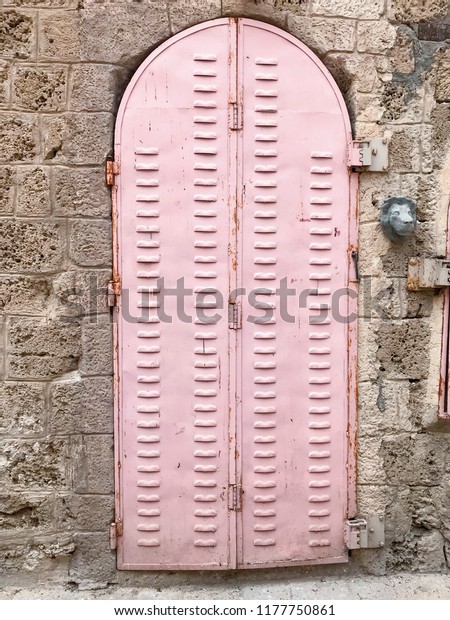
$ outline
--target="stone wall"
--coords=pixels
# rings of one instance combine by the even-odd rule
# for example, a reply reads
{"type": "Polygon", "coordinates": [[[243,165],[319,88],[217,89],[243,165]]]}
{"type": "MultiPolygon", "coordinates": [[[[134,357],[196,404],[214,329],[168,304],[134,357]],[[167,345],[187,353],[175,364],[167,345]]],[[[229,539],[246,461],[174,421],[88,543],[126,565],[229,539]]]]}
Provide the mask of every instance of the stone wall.
{"type": "MultiPolygon", "coordinates": [[[[109,523],[113,520],[112,363],[110,316],[105,294],[111,266],[110,196],[104,182],[104,159],[112,153],[113,128],[118,102],[133,72],[154,47],[173,34],[199,21],[229,15],[256,17],[286,29],[310,47],[330,69],[346,98],[356,139],[382,135],[390,140],[390,167],[386,173],[363,173],[360,177],[360,216],[359,447],[358,493],[359,513],[383,512],[386,516],[386,547],[382,550],[355,551],[348,566],[295,570],[294,574],[322,574],[364,570],[380,573],[403,570],[448,571],[450,567],[449,462],[449,423],[437,423],[442,295],[405,291],[406,261],[411,256],[443,256],[446,252],[446,222],[450,188],[450,19],[446,0],[145,0],[0,0],[0,311],[0,376],[0,580],[21,586],[43,580],[93,587],[115,582],[171,584],[186,580],[206,587],[222,577],[214,574],[152,574],[120,573],[115,570],[115,554],[109,550],[109,523]],[[382,234],[378,223],[380,201],[402,192],[418,201],[419,226],[415,237],[395,248],[382,234]]],[[[247,572],[227,579],[252,579],[247,572]]],[[[289,572],[282,570],[271,573],[282,579],[289,572]]]]}

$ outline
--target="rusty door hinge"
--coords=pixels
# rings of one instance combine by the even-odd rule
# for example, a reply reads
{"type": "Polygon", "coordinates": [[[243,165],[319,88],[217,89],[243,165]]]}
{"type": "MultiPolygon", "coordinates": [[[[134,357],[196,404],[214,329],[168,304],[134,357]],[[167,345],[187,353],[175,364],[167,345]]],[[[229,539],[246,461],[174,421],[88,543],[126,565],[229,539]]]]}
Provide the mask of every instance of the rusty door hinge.
{"type": "Polygon", "coordinates": [[[113,160],[107,160],[106,163],[105,174],[106,172],[106,183],[109,187],[114,185],[114,178],[119,172],[119,168],[118,163],[113,160]]]}
{"type": "Polygon", "coordinates": [[[351,519],[346,522],[345,541],[348,549],[371,548],[380,548],[384,547],[385,542],[384,519],[384,515],[371,515],[366,518],[359,518],[351,519]]]}
{"type": "Polygon", "coordinates": [[[113,550],[117,549],[117,541],[118,537],[122,536],[123,532],[123,525],[121,520],[116,521],[118,522],[114,522],[110,524],[110,546],[111,550],[113,550]]]}
{"type": "Polygon", "coordinates": [[[121,290],[120,281],[111,281],[108,283],[107,292],[108,306],[113,307],[117,305],[117,299],[120,294],[121,290]]]}
{"type": "Polygon", "coordinates": [[[241,304],[235,300],[230,299],[228,305],[228,312],[229,328],[236,330],[242,328],[242,311],[241,304]]]}
{"type": "Polygon", "coordinates": [[[364,171],[369,171],[380,172],[387,171],[388,167],[388,142],[386,138],[378,137],[366,140],[354,140],[349,145],[347,162],[349,167],[361,168],[364,171]]]}
{"type": "Polygon", "coordinates": [[[235,511],[241,510],[242,506],[242,487],[237,484],[229,484],[229,509],[235,511]]]}

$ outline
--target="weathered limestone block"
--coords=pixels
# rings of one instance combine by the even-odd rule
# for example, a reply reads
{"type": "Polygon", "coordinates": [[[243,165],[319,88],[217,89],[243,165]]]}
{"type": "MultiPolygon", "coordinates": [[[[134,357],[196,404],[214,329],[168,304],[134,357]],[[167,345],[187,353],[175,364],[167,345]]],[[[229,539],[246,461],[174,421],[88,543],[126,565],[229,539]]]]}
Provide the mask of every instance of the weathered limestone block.
{"type": "Polygon", "coordinates": [[[70,562],[69,575],[71,581],[77,583],[82,587],[94,587],[101,584],[105,585],[114,580],[116,573],[116,564],[115,553],[109,550],[108,532],[101,533],[83,533],[74,535],[75,546],[75,550],[70,562]]]}
{"type": "Polygon", "coordinates": [[[84,436],[72,437],[71,446],[72,483],[75,493],[82,493],[109,494],[113,492],[114,484],[114,459],[113,440],[112,435],[86,435],[84,436]]]}
{"type": "Polygon", "coordinates": [[[428,378],[429,352],[424,345],[429,341],[430,324],[426,319],[411,319],[406,321],[384,322],[380,324],[378,338],[379,348],[377,354],[380,365],[380,372],[387,378],[397,379],[402,378],[415,380],[428,378]]]}
{"type": "Polygon", "coordinates": [[[55,116],[42,116],[41,120],[42,128],[42,136],[43,156],[46,161],[65,164],[98,164],[103,161],[111,151],[112,145],[113,119],[112,115],[107,113],[70,113],[65,115],[55,116]]]}
{"type": "Polygon", "coordinates": [[[64,243],[62,230],[60,224],[46,223],[35,221],[5,219],[0,221],[0,236],[2,240],[2,250],[0,254],[0,270],[8,272],[31,272],[38,273],[53,272],[61,268],[64,252],[64,243]]]}
{"type": "Polygon", "coordinates": [[[450,103],[441,103],[436,106],[432,113],[430,118],[432,135],[431,138],[431,151],[429,154],[433,159],[433,168],[440,169],[447,164],[448,152],[450,145],[450,103]]]}
{"type": "Polygon", "coordinates": [[[379,123],[383,116],[384,108],[381,99],[379,95],[369,94],[361,94],[355,98],[354,105],[355,117],[358,122],[369,123],[379,123]]]}
{"type": "Polygon", "coordinates": [[[95,324],[91,322],[91,318],[84,319],[82,326],[82,352],[80,360],[79,368],[82,375],[99,375],[104,374],[108,375],[112,374],[113,369],[112,365],[113,357],[112,327],[110,323],[110,318],[108,314],[106,317],[97,316],[95,324]]]}
{"type": "Polygon", "coordinates": [[[357,478],[358,484],[381,485],[386,484],[386,477],[383,468],[383,462],[381,452],[381,439],[378,437],[358,437],[358,459],[357,478]]]}
{"type": "Polygon", "coordinates": [[[48,279],[40,277],[18,276],[0,276],[0,312],[22,315],[28,315],[45,314],[51,293],[51,284],[48,279]]]}
{"type": "Polygon", "coordinates": [[[360,437],[382,435],[386,433],[409,432],[417,429],[408,407],[410,385],[408,381],[400,382],[381,379],[377,382],[368,382],[360,383],[358,392],[359,406],[359,413],[358,430],[360,437]]]}
{"type": "Polygon", "coordinates": [[[43,434],[46,417],[46,408],[44,398],[44,389],[43,384],[35,383],[18,383],[4,382],[0,387],[0,434],[13,436],[18,435],[36,435],[43,434]]]}
{"type": "Polygon", "coordinates": [[[410,28],[405,26],[399,26],[397,30],[395,45],[390,50],[389,55],[391,66],[391,70],[398,73],[410,73],[414,71],[415,65],[413,38],[413,34],[410,28]]]}
{"type": "Polygon", "coordinates": [[[111,238],[111,227],[109,222],[88,220],[86,221],[75,221],[71,224],[70,231],[70,258],[77,264],[83,266],[104,266],[110,264],[112,255],[111,238]]]}
{"type": "Polygon", "coordinates": [[[20,216],[44,216],[49,214],[51,209],[50,202],[50,184],[49,171],[47,167],[38,166],[40,167],[20,167],[17,171],[17,214],[20,216]]]}
{"type": "Polygon", "coordinates": [[[81,64],[72,67],[72,82],[70,94],[70,106],[71,110],[80,111],[104,111],[113,112],[118,88],[118,67],[100,64],[81,64]]]}
{"type": "MultiPolygon", "coordinates": [[[[192,25],[198,24],[198,12],[191,0],[169,0],[168,4],[171,27],[173,34],[192,25]]],[[[221,16],[221,0],[203,0],[201,6],[202,21],[218,18],[221,16]]]]}
{"type": "Polygon", "coordinates": [[[362,21],[358,23],[357,30],[358,43],[357,48],[359,52],[367,52],[373,54],[382,54],[394,46],[396,39],[396,28],[387,22],[383,21],[362,21]]]}
{"type": "Polygon", "coordinates": [[[166,3],[157,3],[148,4],[96,5],[91,5],[87,8],[79,10],[80,20],[80,34],[81,58],[85,61],[114,63],[123,64],[131,68],[135,69],[139,61],[144,59],[155,45],[161,42],[170,36],[169,22],[166,3]]]}
{"type": "Polygon", "coordinates": [[[10,66],[9,62],[4,61],[0,61],[0,107],[8,107],[10,100],[10,66]]]}
{"type": "Polygon", "coordinates": [[[37,124],[37,118],[33,115],[25,114],[19,115],[15,113],[0,113],[0,163],[23,162],[33,162],[38,154],[39,148],[39,140],[37,124]]]}
{"type": "Polygon", "coordinates": [[[21,59],[30,59],[34,57],[35,23],[34,18],[29,12],[3,9],[0,12],[0,49],[2,49],[2,56],[21,59]]]}
{"type": "Polygon", "coordinates": [[[24,530],[28,532],[35,531],[50,531],[55,529],[54,520],[54,504],[53,497],[48,494],[44,495],[24,492],[20,493],[10,493],[2,492],[0,495],[0,536],[10,537],[12,534],[19,533],[24,530]]]}
{"type": "Polygon", "coordinates": [[[14,207],[15,179],[14,169],[12,167],[0,166],[0,216],[8,215],[12,214],[14,207]]]}
{"type": "Polygon", "coordinates": [[[48,585],[51,581],[55,582],[63,580],[67,574],[68,558],[74,550],[74,545],[71,534],[31,534],[27,532],[14,545],[8,540],[5,550],[0,553],[0,564],[6,575],[20,574],[20,583],[27,583],[35,587],[38,583],[48,585]]]}
{"type": "Polygon", "coordinates": [[[448,48],[441,52],[441,53],[437,67],[437,73],[435,93],[437,101],[442,102],[450,102],[450,49],[448,48]]]}
{"type": "Polygon", "coordinates": [[[375,380],[378,378],[378,374],[379,362],[377,358],[377,351],[378,347],[377,338],[380,321],[372,319],[370,320],[360,319],[358,323],[358,378],[360,382],[375,380]]]}
{"type": "Polygon", "coordinates": [[[74,217],[80,216],[85,217],[108,218],[111,212],[110,195],[106,185],[104,168],[97,169],[87,168],[83,169],[77,168],[65,168],[57,166],[53,169],[54,189],[54,197],[53,201],[55,216],[74,217]]]}
{"type": "Polygon", "coordinates": [[[433,17],[446,14],[448,10],[448,0],[391,0],[389,7],[389,17],[401,21],[408,22],[415,22],[426,21],[433,17]]]}
{"type": "Polygon", "coordinates": [[[331,19],[314,17],[310,18],[291,14],[288,18],[288,26],[289,32],[295,36],[319,55],[334,51],[350,51],[354,49],[356,37],[355,21],[336,19],[331,19]]]}
{"type": "Polygon", "coordinates": [[[311,12],[315,14],[346,17],[368,19],[376,19],[382,14],[384,7],[384,0],[372,0],[368,2],[365,0],[311,0],[311,12]]]}
{"type": "Polygon", "coordinates": [[[69,324],[54,320],[39,323],[36,319],[15,319],[10,320],[9,337],[9,344],[10,356],[9,377],[51,378],[76,369],[81,351],[80,340],[80,326],[74,323],[69,324]]]}
{"type": "Polygon", "coordinates": [[[397,172],[420,172],[421,168],[421,126],[403,126],[401,127],[392,127],[393,131],[389,147],[390,167],[397,172]]]}
{"type": "Polygon", "coordinates": [[[422,535],[417,544],[417,549],[418,569],[423,572],[439,572],[446,569],[446,559],[444,551],[444,539],[441,533],[437,531],[432,531],[422,535]]]}
{"type": "Polygon", "coordinates": [[[357,485],[358,510],[358,514],[365,516],[373,514],[384,514],[386,505],[392,492],[388,486],[374,485],[357,485]]]}
{"type": "Polygon", "coordinates": [[[66,67],[45,66],[19,66],[15,69],[13,84],[13,103],[15,107],[26,110],[59,111],[66,108],[67,72],[66,67]]]}
{"type": "Polygon", "coordinates": [[[445,434],[437,435],[415,434],[416,435],[406,434],[394,437],[387,437],[382,441],[381,454],[383,460],[386,477],[389,484],[398,485],[435,486],[441,483],[445,475],[445,463],[448,458],[450,443],[450,437],[445,434]]]}
{"type": "Polygon", "coordinates": [[[97,270],[93,271],[87,270],[80,271],[72,270],[61,274],[52,280],[53,290],[57,304],[56,313],[62,322],[69,322],[85,315],[95,315],[109,312],[107,293],[107,288],[108,284],[111,279],[111,270],[97,270]]]}
{"type": "Polygon", "coordinates": [[[107,496],[97,495],[67,495],[56,495],[56,508],[55,512],[56,518],[55,527],[60,530],[67,531],[73,530],[95,532],[106,532],[114,519],[113,509],[114,507],[114,497],[111,495],[107,496]]]}
{"type": "Polygon", "coordinates": [[[49,12],[42,12],[40,17],[39,28],[39,41],[38,58],[42,60],[77,61],[80,57],[80,46],[79,23],[78,13],[61,10],[61,11],[56,10],[49,12]]]}
{"type": "Polygon", "coordinates": [[[325,61],[327,65],[331,62],[336,66],[342,66],[351,82],[352,87],[358,92],[369,93],[373,90],[377,77],[377,70],[375,60],[373,56],[362,54],[357,55],[345,53],[336,53],[330,52],[326,57],[325,61]]]}
{"type": "Polygon", "coordinates": [[[62,434],[78,432],[87,433],[99,433],[112,432],[113,398],[112,379],[108,377],[98,377],[88,378],[81,380],[79,378],[54,382],[50,390],[50,414],[49,427],[51,432],[55,434],[62,434]]]}
{"type": "Polygon", "coordinates": [[[393,173],[380,173],[368,172],[359,175],[359,202],[358,200],[360,222],[378,223],[380,219],[380,208],[383,201],[391,195],[397,195],[401,190],[400,175],[393,173]]]}
{"type": "Polygon", "coordinates": [[[361,276],[381,277],[383,270],[382,257],[390,250],[390,242],[383,233],[379,222],[376,221],[372,223],[364,223],[360,225],[359,258],[359,267],[361,276]]]}
{"type": "Polygon", "coordinates": [[[35,490],[66,489],[68,484],[66,469],[66,460],[68,456],[67,440],[60,438],[48,440],[5,440],[1,442],[1,450],[0,473],[5,487],[14,490],[35,490]]]}
{"type": "Polygon", "coordinates": [[[417,203],[417,216],[419,220],[430,220],[435,218],[439,213],[439,203],[441,199],[442,190],[439,183],[439,179],[438,175],[432,174],[422,175],[424,174],[410,174],[401,176],[401,194],[411,198],[417,203]]]}
{"type": "MultiPolygon", "coordinates": [[[[222,14],[225,16],[242,16],[257,19],[269,19],[272,24],[285,28],[288,13],[287,8],[289,0],[270,0],[262,2],[259,0],[222,0],[222,14]]],[[[298,0],[294,0],[294,6],[298,8],[298,0]]]]}

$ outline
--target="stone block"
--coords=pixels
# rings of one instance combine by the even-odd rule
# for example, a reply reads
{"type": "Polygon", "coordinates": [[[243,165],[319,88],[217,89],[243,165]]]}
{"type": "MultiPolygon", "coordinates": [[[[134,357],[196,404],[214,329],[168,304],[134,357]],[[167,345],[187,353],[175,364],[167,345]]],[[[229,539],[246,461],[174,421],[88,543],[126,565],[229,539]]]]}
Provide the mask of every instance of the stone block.
{"type": "Polygon", "coordinates": [[[109,222],[90,220],[84,221],[75,221],[71,224],[70,231],[70,258],[77,264],[83,266],[103,266],[111,264],[112,258],[112,250],[111,227],[109,222]]]}
{"type": "Polygon", "coordinates": [[[110,194],[105,182],[105,173],[104,168],[97,169],[87,168],[65,168],[57,166],[53,169],[54,189],[53,203],[55,215],[65,217],[82,217],[109,218],[111,211],[111,203],[110,194]]]}
{"type": "Polygon", "coordinates": [[[79,432],[84,433],[112,433],[113,418],[112,420],[113,401],[112,379],[108,377],[99,377],[87,378],[80,381],[79,377],[75,379],[53,382],[50,391],[50,414],[49,427],[51,432],[55,434],[62,434],[79,432]]]}
{"type": "MultiPolygon", "coordinates": [[[[345,53],[331,52],[326,55],[324,61],[327,65],[331,62],[335,66],[339,66],[346,73],[347,77],[356,92],[369,93],[373,90],[377,77],[377,70],[374,57],[367,55],[356,55],[345,53]]],[[[379,134],[379,127],[377,129],[379,134]]]]}
{"type": "Polygon", "coordinates": [[[0,312],[19,315],[30,315],[45,314],[51,293],[51,283],[46,279],[38,277],[20,276],[0,276],[0,312]]]}
{"type": "Polygon", "coordinates": [[[441,483],[445,475],[445,463],[449,453],[450,438],[446,435],[405,434],[397,437],[387,437],[383,439],[380,454],[383,461],[386,478],[389,484],[396,485],[434,486],[441,483]]]}
{"type": "MultiPolygon", "coordinates": [[[[265,0],[262,2],[259,0],[222,0],[222,14],[225,16],[240,16],[268,21],[282,28],[286,28],[286,22],[288,13],[287,8],[288,0],[265,0]]],[[[292,4],[298,8],[298,0],[293,0],[292,4]]]]}
{"type": "Polygon", "coordinates": [[[393,131],[389,147],[389,152],[390,166],[393,171],[400,172],[420,172],[421,168],[421,128],[416,126],[404,126],[400,127],[393,127],[393,131]]]}
{"type": "Polygon", "coordinates": [[[381,173],[367,172],[359,175],[359,202],[358,200],[360,222],[379,223],[380,219],[380,209],[382,204],[386,197],[400,194],[401,190],[401,180],[399,175],[391,173],[381,173]]]}
{"type": "Polygon", "coordinates": [[[80,20],[80,30],[81,60],[86,61],[120,64],[134,70],[139,62],[144,59],[155,46],[170,36],[169,21],[166,3],[138,4],[134,3],[115,5],[91,5],[87,8],[79,10],[80,20]]]}
{"type": "Polygon", "coordinates": [[[80,0],[3,0],[3,6],[19,7],[42,8],[49,8],[53,9],[64,8],[77,8],[80,0]]]}
{"type": "Polygon", "coordinates": [[[378,378],[379,363],[377,356],[378,345],[377,340],[380,321],[374,320],[368,320],[360,319],[358,325],[358,378],[360,382],[375,380],[378,378]]]}
{"type": "Polygon", "coordinates": [[[0,166],[0,215],[3,216],[12,214],[14,210],[15,181],[15,171],[13,167],[0,166]]]}
{"type": "Polygon", "coordinates": [[[396,28],[387,22],[383,21],[362,21],[358,23],[357,30],[358,43],[357,48],[359,52],[365,52],[373,54],[383,54],[394,46],[396,39],[396,28]]]}
{"type": "Polygon", "coordinates": [[[23,489],[28,491],[37,490],[66,489],[68,485],[66,470],[66,463],[68,456],[67,441],[62,438],[47,440],[5,440],[1,442],[0,474],[5,488],[15,490],[23,489]]]}
{"type": "Polygon", "coordinates": [[[446,160],[450,143],[450,103],[440,103],[433,109],[430,119],[432,132],[431,141],[431,151],[428,155],[433,157],[433,166],[439,169],[447,166],[446,160]]]}
{"type": "Polygon", "coordinates": [[[42,12],[39,21],[39,41],[38,56],[39,60],[75,61],[80,59],[80,44],[79,21],[78,13],[60,10],[42,12]]]}
{"type": "Polygon", "coordinates": [[[9,63],[5,61],[0,61],[0,107],[8,107],[10,100],[10,76],[11,72],[9,63]]]}
{"type": "Polygon", "coordinates": [[[113,66],[100,64],[81,64],[72,67],[72,81],[70,93],[70,106],[71,110],[80,111],[106,111],[110,112],[114,111],[116,96],[118,88],[117,80],[119,68],[113,66]]]}
{"type": "Polygon", "coordinates": [[[364,0],[311,0],[311,13],[321,15],[328,15],[334,17],[347,17],[361,19],[376,19],[382,14],[384,7],[384,0],[371,0],[371,3],[364,0]]]}
{"type": "Polygon", "coordinates": [[[378,221],[372,223],[361,223],[360,228],[359,253],[359,267],[361,276],[365,276],[378,277],[382,275],[383,269],[382,259],[384,255],[389,252],[391,243],[384,234],[378,221]]]}
{"type": "Polygon", "coordinates": [[[53,497],[48,494],[40,494],[24,492],[20,493],[11,493],[1,492],[0,497],[0,537],[4,536],[9,537],[13,534],[18,534],[23,531],[31,532],[36,531],[45,531],[54,530],[54,504],[53,497]]]}
{"type": "Polygon", "coordinates": [[[26,318],[21,319],[11,319],[9,327],[9,376],[20,378],[28,377],[37,379],[52,378],[76,369],[80,353],[80,326],[74,323],[67,324],[56,320],[51,320],[44,322],[40,322],[35,319],[26,318]]]}
{"type": "Polygon", "coordinates": [[[35,383],[19,383],[5,382],[0,385],[0,434],[13,436],[24,435],[38,435],[43,433],[46,419],[46,409],[43,384],[35,383]]]}
{"type": "MultiPolygon", "coordinates": [[[[189,0],[168,0],[168,7],[172,32],[175,33],[190,26],[198,23],[198,7],[189,0]]],[[[213,19],[221,17],[221,12],[222,4],[221,0],[203,0],[201,7],[202,21],[213,19]]]]}
{"type": "Polygon", "coordinates": [[[33,111],[60,111],[66,109],[67,73],[66,67],[45,66],[26,66],[20,65],[15,69],[13,83],[13,103],[15,108],[33,111]]]}
{"type": "Polygon", "coordinates": [[[91,271],[87,270],[79,271],[71,270],[56,276],[53,280],[53,292],[56,298],[57,306],[56,312],[62,322],[77,321],[79,317],[86,315],[95,315],[109,312],[107,293],[107,288],[108,284],[111,279],[111,272],[108,270],[99,270],[91,271]]]}
{"type": "Polygon", "coordinates": [[[25,114],[19,115],[15,113],[4,113],[0,113],[0,163],[25,162],[33,162],[39,151],[39,141],[37,119],[34,115],[25,114]]]}
{"type": "Polygon", "coordinates": [[[96,322],[92,324],[92,318],[84,320],[82,326],[82,352],[80,360],[79,368],[82,375],[111,375],[113,370],[113,351],[112,328],[109,315],[105,317],[96,317],[96,322]]]}
{"type": "Polygon", "coordinates": [[[386,484],[386,476],[383,467],[383,462],[381,454],[381,439],[378,437],[358,437],[358,459],[357,478],[358,484],[381,485],[386,484]]]}
{"type": "Polygon", "coordinates": [[[35,45],[34,40],[35,34],[35,21],[33,16],[29,13],[25,11],[19,11],[3,8],[0,12],[0,47],[2,50],[2,56],[7,58],[30,59],[34,57],[34,51],[35,45]]]}
{"type": "Polygon", "coordinates": [[[114,492],[114,460],[113,439],[112,435],[85,435],[71,438],[71,454],[72,482],[75,492],[79,494],[109,494],[114,492]]]}
{"type": "Polygon", "coordinates": [[[409,174],[401,176],[401,194],[411,198],[416,201],[417,207],[417,216],[420,221],[433,219],[439,215],[439,205],[442,195],[442,190],[440,186],[440,180],[437,174],[409,174]]]}
{"type": "Polygon", "coordinates": [[[352,51],[355,45],[356,33],[355,22],[348,20],[332,19],[313,17],[306,17],[294,15],[288,16],[288,28],[290,32],[319,55],[334,51],[352,51]]]}
{"type": "Polygon", "coordinates": [[[36,167],[32,167],[24,166],[17,169],[17,214],[20,216],[44,216],[49,214],[51,209],[50,200],[50,181],[48,168],[40,166],[36,167]]]}
{"type": "Polygon", "coordinates": [[[440,572],[446,569],[446,559],[444,551],[444,539],[441,533],[437,531],[431,531],[433,532],[428,532],[421,536],[417,544],[417,548],[418,570],[422,572],[440,572]]]}
{"type": "Polygon", "coordinates": [[[115,553],[110,550],[109,545],[109,537],[107,533],[86,533],[74,534],[75,548],[69,567],[69,575],[71,582],[77,583],[82,587],[96,587],[101,586],[105,587],[108,583],[115,580],[116,570],[116,566],[115,553]]]}
{"type": "Polygon", "coordinates": [[[424,107],[425,89],[423,86],[419,86],[412,92],[409,84],[403,80],[395,80],[391,82],[386,82],[383,86],[383,90],[380,98],[384,108],[383,113],[382,120],[386,122],[403,124],[406,123],[416,123],[421,121],[424,113],[424,107]]]}
{"type": "Polygon", "coordinates": [[[368,94],[360,94],[355,98],[354,105],[355,117],[358,122],[369,123],[379,123],[383,116],[384,110],[381,99],[378,95],[368,94]]]}
{"type": "Polygon", "coordinates": [[[379,327],[378,339],[379,347],[377,354],[380,365],[380,371],[385,378],[419,380],[428,376],[429,364],[429,352],[423,345],[429,341],[430,327],[428,319],[411,319],[406,321],[386,322],[381,323],[379,327]]]}
{"type": "Polygon", "coordinates": [[[56,520],[55,525],[57,529],[65,531],[71,531],[73,530],[95,532],[106,532],[114,519],[114,498],[112,495],[108,496],[98,495],[56,495],[56,520]]]}
{"type": "Polygon", "coordinates": [[[387,486],[373,485],[357,485],[358,511],[358,515],[367,516],[373,514],[379,514],[384,515],[387,502],[389,501],[389,497],[392,492],[387,486]]]}
{"type": "Polygon", "coordinates": [[[410,28],[405,26],[401,26],[397,28],[396,40],[395,44],[390,50],[389,55],[392,71],[398,73],[409,73],[413,72],[415,68],[414,45],[414,39],[413,34],[410,28]]]}
{"type": "Polygon", "coordinates": [[[107,113],[70,113],[65,115],[55,116],[45,116],[41,117],[43,156],[45,160],[53,163],[72,164],[80,165],[89,164],[97,165],[105,160],[112,148],[113,122],[113,116],[107,113]]]}
{"type": "Polygon", "coordinates": [[[381,379],[377,382],[368,382],[360,383],[358,391],[359,413],[358,430],[360,437],[382,435],[388,433],[399,433],[417,430],[415,422],[408,407],[410,392],[410,385],[408,381],[400,382],[381,379]]]}
{"type": "Polygon", "coordinates": [[[447,14],[448,9],[448,0],[391,0],[389,4],[389,9],[388,16],[392,19],[408,23],[415,22],[427,21],[434,17],[447,14]]]}
{"type": "Polygon", "coordinates": [[[36,221],[31,221],[4,219],[0,221],[0,236],[2,240],[2,250],[0,254],[0,270],[8,272],[28,272],[41,273],[57,271],[61,267],[64,255],[64,244],[63,231],[60,224],[47,223],[36,221]]]}

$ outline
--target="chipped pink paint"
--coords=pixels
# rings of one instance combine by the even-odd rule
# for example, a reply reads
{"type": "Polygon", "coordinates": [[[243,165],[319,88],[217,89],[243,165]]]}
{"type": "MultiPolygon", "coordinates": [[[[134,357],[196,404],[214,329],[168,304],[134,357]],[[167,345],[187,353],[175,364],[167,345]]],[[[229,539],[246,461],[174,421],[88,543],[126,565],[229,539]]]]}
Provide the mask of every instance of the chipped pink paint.
{"type": "MultiPolygon", "coordinates": [[[[354,464],[348,452],[347,430],[353,434],[355,363],[349,326],[329,316],[323,323],[315,317],[331,307],[332,291],[351,286],[349,253],[355,242],[355,215],[346,152],[351,139],[348,116],[337,86],[317,58],[293,37],[269,25],[245,19],[222,19],[198,25],[170,39],[149,56],[132,79],[121,104],[116,129],[118,253],[115,259],[123,290],[116,312],[116,395],[117,517],[123,528],[118,540],[119,569],[218,569],[346,561],[344,526],[349,504],[347,464],[354,464]],[[246,296],[238,299],[244,319],[240,330],[224,319],[206,324],[197,319],[188,324],[177,318],[175,297],[165,298],[165,312],[173,317],[172,324],[160,319],[159,276],[173,289],[182,276],[188,289],[219,289],[226,307],[231,289],[260,290],[252,306],[246,296]],[[282,320],[280,304],[273,294],[284,276],[288,285],[313,291],[299,310],[295,296],[288,297],[288,309],[294,322],[282,320]],[[265,323],[260,301],[272,306],[273,317],[265,323]],[[124,316],[127,310],[132,314],[145,313],[137,323],[124,316]]],[[[185,297],[185,312],[191,316],[206,301],[205,315],[223,312],[214,297],[185,297]]]]}

